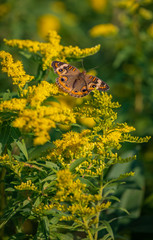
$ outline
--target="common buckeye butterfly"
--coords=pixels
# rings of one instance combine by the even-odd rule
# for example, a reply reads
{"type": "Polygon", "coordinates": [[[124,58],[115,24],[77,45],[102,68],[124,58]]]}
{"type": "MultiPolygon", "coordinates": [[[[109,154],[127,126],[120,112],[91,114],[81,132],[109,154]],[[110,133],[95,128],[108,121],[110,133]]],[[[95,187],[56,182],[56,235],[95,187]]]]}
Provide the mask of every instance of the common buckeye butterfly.
{"type": "Polygon", "coordinates": [[[109,87],[105,82],[98,78],[94,76],[87,74],[86,75],[86,71],[80,72],[77,68],[66,63],[65,63],[58,61],[53,61],[52,64],[52,66],[54,70],[54,72],[58,74],[59,76],[56,80],[56,82],[61,89],[66,92],[70,94],[71,96],[79,98],[79,97],[83,97],[89,94],[95,88],[101,91],[104,91],[109,90],[109,87]]]}

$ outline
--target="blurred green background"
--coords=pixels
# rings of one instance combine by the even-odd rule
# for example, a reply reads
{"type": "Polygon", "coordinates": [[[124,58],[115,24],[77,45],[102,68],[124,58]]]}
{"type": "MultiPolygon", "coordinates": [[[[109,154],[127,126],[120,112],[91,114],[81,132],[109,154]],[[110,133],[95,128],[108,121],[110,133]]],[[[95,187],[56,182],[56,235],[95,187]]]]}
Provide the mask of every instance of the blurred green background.
{"type": "MultiPolygon", "coordinates": [[[[97,44],[101,43],[101,50],[95,55],[83,59],[83,66],[87,71],[94,70],[96,75],[107,83],[110,87],[109,93],[112,94],[114,100],[119,102],[123,106],[118,110],[119,122],[126,122],[136,128],[136,135],[140,136],[153,135],[153,30],[153,0],[66,0],[62,1],[44,0],[0,0],[0,50],[6,50],[13,54],[14,57],[23,61],[24,66],[28,74],[35,74],[36,70],[36,63],[29,61],[22,56],[17,49],[4,46],[3,39],[28,39],[36,41],[44,41],[49,30],[56,30],[62,38],[61,43],[65,45],[79,46],[81,48],[91,47],[97,44]]],[[[108,177],[115,177],[117,173],[120,173],[133,170],[136,172],[135,177],[131,178],[126,186],[120,187],[116,193],[121,199],[121,206],[128,209],[131,215],[127,217],[124,215],[112,224],[113,229],[116,234],[116,239],[126,239],[135,240],[139,239],[149,240],[153,239],[153,138],[147,144],[137,145],[130,144],[122,146],[121,155],[127,157],[133,154],[137,154],[137,161],[120,166],[115,166],[110,172],[108,177]]],[[[6,91],[8,88],[12,89],[11,80],[7,78],[6,74],[1,73],[0,92],[6,91]]],[[[116,217],[122,213],[111,212],[109,216],[116,217]]],[[[72,63],[82,69],[82,61],[78,63],[72,63]]]]}

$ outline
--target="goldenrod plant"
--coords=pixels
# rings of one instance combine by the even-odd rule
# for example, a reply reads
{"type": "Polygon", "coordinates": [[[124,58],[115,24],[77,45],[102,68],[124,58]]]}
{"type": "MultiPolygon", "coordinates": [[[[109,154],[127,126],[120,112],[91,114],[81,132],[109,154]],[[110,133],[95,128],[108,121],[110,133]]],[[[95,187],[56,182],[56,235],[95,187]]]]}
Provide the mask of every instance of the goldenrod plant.
{"type": "MultiPolygon", "coordinates": [[[[120,204],[116,205],[120,200],[115,194],[115,188],[126,182],[126,178],[134,176],[134,171],[124,172],[119,172],[116,178],[107,179],[108,172],[114,165],[123,164],[136,159],[135,155],[123,157],[119,151],[124,143],[146,143],[151,137],[137,137],[130,133],[136,129],[126,123],[118,123],[117,109],[121,104],[112,100],[112,95],[95,90],[78,104],[71,96],[69,101],[75,101],[74,107],[64,104],[61,99],[67,98],[67,94],[59,90],[55,83],[55,75],[51,66],[52,61],[59,60],[67,63],[94,54],[100,49],[100,45],[90,48],[81,49],[77,46],[63,46],[60,42],[61,38],[55,31],[51,31],[48,36],[48,41],[43,43],[29,40],[4,40],[7,45],[20,49],[25,57],[32,58],[39,64],[38,71],[34,77],[26,73],[22,62],[14,59],[12,55],[4,50],[0,52],[2,71],[12,78],[12,84],[16,86],[16,92],[6,91],[1,98],[0,107],[1,139],[1,149],[0,164],[2,168],[2,176],[1,181],[6,183],[1,185],[1,193],[6,194],[1,197],[1,211],[2,215],[0,227],[6,229],[2,237],[7,233],[10,239],[44,239],[48,240],[81,239],[98,240],[115,239],[111,226],[113,219],[109,219],[109,210],[120,209],[127,214],[131,214],[125,209],[121,209],[120,204]],[[93,124],[89,128],[81,125],[81,119],[85,118],[91,120],[93,124]],[[13,232],[6,231],[13,224],[13,232]],[[60,125],[70,127],[62,129],[60,125]],[[32,227],[27,229],[27,223],[32,227]]],[[[110,26],[110,31],[117,31],[117,29],[110,26]]]]}

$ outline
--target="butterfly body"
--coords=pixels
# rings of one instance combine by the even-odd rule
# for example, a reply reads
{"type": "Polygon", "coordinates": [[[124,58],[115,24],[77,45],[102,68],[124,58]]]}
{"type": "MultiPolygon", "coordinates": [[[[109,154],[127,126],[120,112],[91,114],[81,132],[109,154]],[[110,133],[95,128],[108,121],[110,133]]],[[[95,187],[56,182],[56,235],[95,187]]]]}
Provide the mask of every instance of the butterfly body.
{"type": "Polygon", "coordinates": [[[109,87],[105,82],[98,78],[94,76],[86,74],[86,72],[85,71],[81,72],[75,67],[65,63],[58,61],[53,61],[52,64],[52,66],[54,70],[54,72],[58,74],[59,76],[56,80],[56,82],[61,89],[69,94],[74,97],[83,97],[89,94],[95,88],[101,91],[105,91],[109,89],[109,87]]]}

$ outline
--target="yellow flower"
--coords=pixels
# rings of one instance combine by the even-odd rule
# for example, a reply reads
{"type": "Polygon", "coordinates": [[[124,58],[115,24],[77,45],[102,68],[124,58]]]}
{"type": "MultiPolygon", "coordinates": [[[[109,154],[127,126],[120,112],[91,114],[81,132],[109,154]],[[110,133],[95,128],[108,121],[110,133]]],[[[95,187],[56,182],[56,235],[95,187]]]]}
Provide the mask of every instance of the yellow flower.
{"type": "Polygon", "coordinates": [[[32,107],[36,107],[40,106],[43,101],[48,97],[50,96],[57,95],[59,92],[58,88],[55,84],[51,84],[46,81],[42,81],[38,86],[34,85],[33,86],[29,86],[26,92],[27,97],[27,101],[29,102],[32,107]]]}
{"type": "Polygon", "coordinates": [[[47,157],[47,159],[51,159],[57,161],[57,159],[63,164],[69,163],[75,159],[81,157],[91,156],[92,155],[92,151],[94,147],[94,143],[91,143],[89,140],[88,134],[91,132],[89,130],[85,130],[80,133],[70,131],[63,135],[62,139],[57,140],[53,142],[55,146],[56,146],[54,150],[48,152],[47,157]],[[65,159],[64,163],[63,160],[63,159],[65,159]]]}
{"type": "Polygon", "coordinates": [[[144,8],[140,8],[139,10],[139,14],[145,19],[147,20],[151,20],[153,18],[153,14],[152,11],[149,10],[144,8]]]}
{"type": "Polygon", "coordinates": [[[21,176],[21,172],[23,167],[24,167],[24,162],[20,162],[15,159],[14,158],[14,157],[9,158],[11,157],[7,154],[6,154],[2,156],[0,156],[0,163],[2,166],[6,166],[9,167],[12,171],[19,176],[21,176]]]}
{"type": "Polygon", "coordinates": [[[140,3],[136,0],[119,0],[121,1],[117,2],[117,6],[119,6],[119,7],[128,9],[130,12],[135,12],[138,8],[140,5],[140,3]]]}
{"type": "Polygon", "coordinates": [[[10,10],[10,4],[6,3],[2,3],[4,4],[0,4],[0,17],[2,17],[6,15],[10,10]]]}
{"type": "Polygon", "coordinates": [[[92,37],[105,36],[105,37],[108,36],[116,35],[117,34],[119,29],[118,28],[118,27],[112,24],[100,24],[95,26],[91,29],[90,30],[90,34],[92,37]]]}
{"type": "Polygon", "coordinates": [[[107,0],[90,0],[90,3],[93,9],[97,12],[104,12],[104,11],[106,8],[107,4],[107,0]]]}
{"type": "Polygon", "coordinates": [[[15,111],[20,111],[24,109],[26,107],[27,101],[26,99],[22,99],[12,98],[14,99],[4,101],[1,103],[0,104],[0,111],[5,111],[3,112],[8,111],[6,112],[15,111]]]}
{"type": "Polygon", "coordinates": [[[42,55],[43,69],[45,71],[48,67],[51,68],[51,65],[52,61],[57,60],[64,61],[62,62],[67,62],[67,58],[80,58],[88,56],[96,53],[100,49],[100,45],[90,48],[81,49],[77,46],[74,47],[70,46],[62,46],[60,43],[60,36],[54,31],[50,31],[47,38],[49,42],[44,43],[36,42],[37,41],[23,40],[4,40],[7,45],[12,46],[16,46],[20,49],[26,49],[31,52],[38,54],[40,57],[40,53],[42,55]]]}
{"type": "Polygon", "coordinates": [[[68,210],[71,214],[67,217],[63,216],[60,220],[64,220],[69,221],[70,219],[76,221],[77,221],[78,217],[80,216],[86,219],[86,218],[89,219],[93,217],[96,213],[101,211],[109,207],[110,206],[110,202],[99,204],[97,204],[98,201],[102,201],[102,196],[97,194],[93,195],[92,195],[86,192],[86,185],[82,183],[81,183],[79,179],[75,179],[75,175],[71,175],[73,174],[68,170],[70,169],[63,169],[65,170],[60,170],[57,174],[57,192],[55,196],[55,199],[57,207],[61,209],[62,212],[67,212],[68,210]],[[69,204],[68,208],[67,206],[63,207],[65,202],[66,202],[70,203],[69,204]],[[90,203],[94,203],[94,205],[92,204],[90,203]]]}
{"type": "Polygon", "coordinates": [[[12,77],[13,83],[14,84],[15,84],[20,88],[18,89],[22,89],[25,85],[27,83],[33,79],[34,79],[34,77],[26,74],[23,68],[21,61],[18,61],[14,62],[11,54],[4,51],[0,51],[0,58],[2,58],[2,62],[1,63],[2,67],[2,71],[7,73],[9,77],[12,77]]]}
{"type": "Polygon", "coordinates": [[[40,144],[44,144],[46,142],[50,139],[50,137],[48,133],[51,128],[55,128],[56,124],[61,122],[67,124],[74,123],[75,119],[72,112],[69,108],[62,106],[56,107],[48,106],[37,106],[37,108],[35,109],[25,109],[22,111],[20,111],[18,117],[14,120],[12,124],[13,126],[18,128],[27,133],[28,133],[32,131],[33,132],[35,137],[34,144],[36,145],[40,144]]]}
{"type": "Polygon", "coordinates": [[[95,47],[89,48],[81,49],[77,46],[75,47],[71,46],[67,47],[64,47],[63,52],[64,55],[67,55],[65,56],[69,58],[73,57],[76,58],[80,58],[95,54],[98,50],[99,52],[100,46],[101,45],[96,45],[95,47]]]}
{"type": "Polygon", "coordinates": [[[37,191],[37,187],[33,184],[31,180],[29,180],[25,183],[23,182],[19,185],[14,187],[18,190],[28,190],[37,191]]]}

